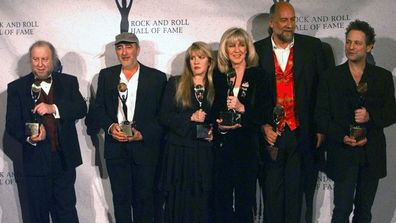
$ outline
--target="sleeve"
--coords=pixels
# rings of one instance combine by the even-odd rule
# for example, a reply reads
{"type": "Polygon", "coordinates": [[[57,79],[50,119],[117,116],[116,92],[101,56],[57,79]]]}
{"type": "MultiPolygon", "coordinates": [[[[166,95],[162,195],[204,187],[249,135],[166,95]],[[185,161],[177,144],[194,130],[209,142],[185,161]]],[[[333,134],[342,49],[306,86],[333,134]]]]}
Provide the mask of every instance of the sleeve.
{"type": "Polygon", "coordinates": [[[7,98],[6,121],[6,130],[8,134],[9,134],[19,142],[22,143],[26,143],[26,137],[24,133],[24,129],[23,110],[21,103],[22,103],[20,95],[17,91],[17,87],[13,84],[9,84],[8,86],[7,93],[7,98]]]}
{"type": "Polygon", "coordinates": [[[271,97],[269,93],[268,78],[267,74],[264,70],[259,68],[255,68],[254,71],[253,83],[253,87],[250,101],[244,105],[245,107],[245,112],[243,115],[243,119],[245,119],[246,124],[251,128],[256,129],[268,120],[268,113],[271,109],[271,97]]]}
{"type": "Polygon", "coordinates": [[[343,143],[343,139],[345,135],[345,128],[339,124],[341,120],[334,120],[333,110],[332,110],[330,93],[332,89],[331,86],[333,82],[329,79],[331,76],[331,72],[327,72],[319,79],[319,85],[318,89],[321,89],[317,93],[315,110],[314,115],[315,122],[317,127],[317,133],[321,133],[326,135],[326,137],[330,138],[336,142],[343,143]]]}
{"type": "Polygon", "coordinates": [[[264,70],[262,74],[258,76],[257,81],[257,87],[255,96],[254,100],[254,104],[256,105],[253,112],[253,120],[254,124],[259,126],[267,124],[272,124],[272,110],[273,108],[270,90],[270,85],[269,74],[267,74],[264,70]]]}
{"type": "Polygon", "coordinates": [[[155,97],[155,101],[153,106],[155,110],[154,112],[154,116],[141,125],[137,125],[137,129],[142,133],[143,139],[146,142],[158,142],[162,136],[162,134],[163,130],[159,120],[160,108],[160,107],[163,97],[164,90],[166,86],[167,81],[165,73],[159,72],[155,75],[156,81],[153,88],[157,89],[155,97]]]}
{"type": "MultiPolygon", "coordinates": [[[[319,82],[321,78],[324,74],[328,67],[326,62],[325,53],[323,48],[323,44],[320,39],[315,39],[315,41],[313,45],[314,57],[315,57],[314,74],[314,79],[312,91],[314,95],[313,96],[313,103],[311,103],[312,107],[311,106],[311,111],[314,113],[316,107],[315,102],[317,102],[316,98],[318,97],[318,93],[319,89],[321,89],[319,86],[319,82]]],[[[319,126],[315,125],[315,121],[314,124],[314,131],[317,133],[322,133],[319,126]]],[[[329,56],[331,55],[326,55],[329,56]]]]}
{"type": "Polygon", "coordinates": [[[91,117],[93,117],[92,119],[98,122],[98,125],[107,132],[107,130],[113,122],[111,118],[108,114],[106,110],[106,94],[108,94],[111,92],[106,92],[106,87],[105,83],[106,83],[104,70],[101,70],[99,74],[98,81],[98,85],[95,99],[94,104],[92,107],[92,111],[93,113],[91,117]]]}
{"type": "MultiPolygon", "coordinates": [[[[367,108],[370,116],[370,124],[375,128],[384,128],[389,126],[396,122],[396,112],[395,91],[391,72],[386,71],[383,76],[383,86],[382,90],[383,90],[382,98],[383,102],[382,106],[378,106],[372,109],[369,107],[367,108]]],[[[379,73],[375,75],[379,75],[379,73]]]]}
{"type": "Polygon", "coordinates": [[[171,132],[180,136],[184,137],[192,134],[194,123],[190,120],[192,113],[191,111],[187,112],[184,112],[179,109],[176,103],[175,98],[177,81],[177,77],[171,77],[166,87],[162,104],[161,108],[160,117],[161,123],[167,127],[171,132]]]}
{"type": "Polygon", "coordinates": [[[83,118],[86,115],[87,111],[87,107],[86,103],[79,90],[79,85],[76,77],[71,77],[69,82],[67,82],[69,86],[67,86],[68,92],[71,95],[68,97],[61,97],[61,99],[55,102],[56,105],[58,109],[60,118],[62,120],[75,120],[83,118]]]}

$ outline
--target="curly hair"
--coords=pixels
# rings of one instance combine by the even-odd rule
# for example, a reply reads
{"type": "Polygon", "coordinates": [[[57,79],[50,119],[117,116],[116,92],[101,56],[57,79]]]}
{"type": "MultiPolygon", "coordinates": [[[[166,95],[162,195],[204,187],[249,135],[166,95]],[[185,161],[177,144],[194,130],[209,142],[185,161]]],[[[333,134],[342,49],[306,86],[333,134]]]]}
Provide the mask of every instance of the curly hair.
{"type": "Polygon", "coordinates": [[[365,33],[365,38],[367,46],[368,45],[374,45],[375,41],[375,33],[374,28],[371,27],[367,22],[359,20],[355,20],[350,23],[346,29],[346,31],[345,35],[346,37],[351,30],[357,30],[362,32],[365,33]]]}

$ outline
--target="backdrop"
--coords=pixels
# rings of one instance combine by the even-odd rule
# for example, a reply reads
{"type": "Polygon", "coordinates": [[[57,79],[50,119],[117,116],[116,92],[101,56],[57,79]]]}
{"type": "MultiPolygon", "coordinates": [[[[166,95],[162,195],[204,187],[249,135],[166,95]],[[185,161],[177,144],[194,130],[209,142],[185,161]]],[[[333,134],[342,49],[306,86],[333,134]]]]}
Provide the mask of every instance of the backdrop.
{"type": "MultiPolygon", "coordinates": [[[[30,70],[28,48],[36,40],[43,39],[52,42],[57,49],[63,68],[63,72],[77,76],[80,84],[80,89],[88,104],[96,89],[97,76],[100,69],[117,64],[113,44],[114,36],[122,30],[128,30],[136,33],[141,41],[141,48],[140,62],[163,71],[169,75],[178,75],[182,70],[184,51],[194,41],[200,40],[210,43],[216,50],[222,33],[228,28],[234,26],[245,28],[256,41],[267,36],[268,11],[274,0],[251,0],[247,1],[227,0],[197,0],[193,1],[175,0],[156,1],[152,0],[55,0],[51,1],[41,0],[30,1],[18,0],[1,0],[0,17],[0,100],[2,105],[0,109],[0,222],[9,223],[21,223],[26,215],[26,205],[18,200],[25,197],[21,172],[21,150],[17,143],[4,132],[6,96],[7,83],[27,74],[30,70]]],[[[345,60],[343,49],[345,27],[352,20],[359,19],[368,21],[375,29],[377,38],[373,54],[376,64],[392,71],[395,82],[396,70],[396,60],[394,54],[396,50],[396,20],[392,19],[396,11],[394,0],[371,1],[367,0],[291,0],[297,15],[297,32],[318,37],[328,45],[329,56],[332,51],[334,56],[328,59],[338,65],[345,60]]],[[[78,214],[81,222],[88,223],[101,223],[114,222],[109,181],[103,158],[103,135],[88,136],[83,120],[79,120],[77,125],[84,164],[77,168],[77,177],[76,186],[78,214]]],[[[396,139],[396,126],[386,128],[388,148],[388,176],[381,180],[373,209],[373,222],[383,223],[396,222],[396,139]]],[[[330,222],[332,203],[333,183],[323,174],[319,175],[317,187],[315,215],[316,222],[325,223],[330,222]]]]}

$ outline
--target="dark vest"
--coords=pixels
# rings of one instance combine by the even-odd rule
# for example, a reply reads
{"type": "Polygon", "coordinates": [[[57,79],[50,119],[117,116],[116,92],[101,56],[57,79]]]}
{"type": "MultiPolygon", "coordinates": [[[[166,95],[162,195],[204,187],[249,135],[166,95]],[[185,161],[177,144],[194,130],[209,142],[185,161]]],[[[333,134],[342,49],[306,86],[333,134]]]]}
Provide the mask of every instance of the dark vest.
{"type": "MultiPolygon", "coordinates": [[[[54,151],[58,148],[59,144],[57,128],[57,122],[53,114],[45,114],[43,119],[43,123],[45,127],[47,135],[47,136],[50,140],[51,144],[51,150],[54,151]]],[[[53,99],[53,86],[52,84],[49,92],[48,95],[42,90],[38,102],[39,103],[43,102],[47,104],[54,104],[53,99]]]]}

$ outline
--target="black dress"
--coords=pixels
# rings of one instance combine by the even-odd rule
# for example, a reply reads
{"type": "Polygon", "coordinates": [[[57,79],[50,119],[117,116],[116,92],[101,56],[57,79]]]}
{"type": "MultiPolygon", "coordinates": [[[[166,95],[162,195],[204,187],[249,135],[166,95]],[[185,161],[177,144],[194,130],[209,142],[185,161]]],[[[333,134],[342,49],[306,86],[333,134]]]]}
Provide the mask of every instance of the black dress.
{"type": "MultiPolygon", "coordinates": [[[[163,158],[160,185],[161,190],[165,193],[165,221],[174,223],[183,222],[189,223],[209,221],[209,196],[212,189],[212,163],[213,157],[211,143],[205,140],[196,139],[196,123],[190,120],[192,114],[199,109],[199,104],[195,98],[193,89],[191,89],[191,96],[192,108],[184,109],[179,105],[177,105],[175,100],[176,84],[180,77],[171,77],[166,88],[161,109],[161,121],[167,129],[166,144],[163,158]]],[[[210,110],[209,104],[205,100],[203,103],[203,110],[208,114],[210,110]]],[[[207,121],[209,119],[207,114],[207,121]]]]}

